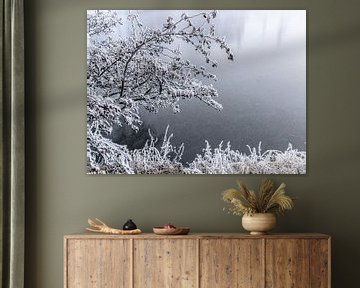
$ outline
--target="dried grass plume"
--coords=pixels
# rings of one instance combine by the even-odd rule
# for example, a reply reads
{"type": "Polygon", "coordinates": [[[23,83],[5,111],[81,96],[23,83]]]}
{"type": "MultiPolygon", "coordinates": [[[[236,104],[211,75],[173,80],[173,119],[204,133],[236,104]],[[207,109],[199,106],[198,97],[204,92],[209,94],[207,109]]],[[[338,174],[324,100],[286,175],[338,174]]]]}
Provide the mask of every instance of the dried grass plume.
{"type": "Polygon", "coordinates": [[[258,193],[247,188],[244,182],[240,181],[237,182],[238,188],[232,188],[225,190],[222,194],[222,198],[225,202],[230,203],[229,213],[240,216],[244,215],[249,215],[257,213],[264,213],[283,214],[287,210],[293,209],[294,205],[294,198],[291,197],[285,194],[285,183],[281,183],[279,187],[275,190],[273,181],[269,179],[264,179],[261,183],[258,193]]]}

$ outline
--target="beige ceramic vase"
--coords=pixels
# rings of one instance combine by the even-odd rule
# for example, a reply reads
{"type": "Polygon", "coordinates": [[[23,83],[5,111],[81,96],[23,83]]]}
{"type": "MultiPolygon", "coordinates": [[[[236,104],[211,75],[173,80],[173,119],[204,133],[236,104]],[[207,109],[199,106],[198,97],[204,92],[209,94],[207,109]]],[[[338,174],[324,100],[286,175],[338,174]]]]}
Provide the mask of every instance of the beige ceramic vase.
{"type": "Polygon", "coordinates": [[[276,218],[274,214],[270,213],[254,213],[256,214],[248,215],[243,215],[242,220],[242,225],[245,230],[249,231],[251,235],[262,235],[275,228],[276,224],[276,218]]]}

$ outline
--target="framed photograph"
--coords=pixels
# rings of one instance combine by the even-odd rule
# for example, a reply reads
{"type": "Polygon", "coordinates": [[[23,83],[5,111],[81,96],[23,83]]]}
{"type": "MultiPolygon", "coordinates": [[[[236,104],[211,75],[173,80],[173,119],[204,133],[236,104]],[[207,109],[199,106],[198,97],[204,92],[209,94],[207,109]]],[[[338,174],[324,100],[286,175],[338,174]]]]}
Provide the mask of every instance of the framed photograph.
{"type": "Polygon", "coordinates": [[[203,11],[155,10],[133,11],[111,10],[88,10],[87,15],[87,171],[91,174],[306,174],[306,10],[233,10],[203,11]]]}

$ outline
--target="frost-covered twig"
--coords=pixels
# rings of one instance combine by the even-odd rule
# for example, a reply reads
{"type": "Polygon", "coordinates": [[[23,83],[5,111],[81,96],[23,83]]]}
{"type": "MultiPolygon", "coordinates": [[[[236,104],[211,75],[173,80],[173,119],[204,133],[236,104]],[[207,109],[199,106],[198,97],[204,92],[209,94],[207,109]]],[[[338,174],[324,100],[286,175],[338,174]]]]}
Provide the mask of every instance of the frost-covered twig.
{"type": "Polygon", "coordinates": [[[239,152],[238,150],[232,150],[229,141],[224,148],[222,141],[219,146],[213,149],[207,140],[202,155],[198,154],[192,163],[190,163],[188,168],[185,168],[185,173],[190,174],[306,174],[306,152],[293,149],[291,143],[285,151],[272,150],[268,150],[261,154],[261,141],[259,144],[258,149],[249,147],[249,154],[239,152]]]}
{"type": "Polygon", "coordinates": [[[88,137],[88,169],[90,173],[109,174],[306,174],[306,152],[293,149],[291,143],[285,151],[269,150],[261,153],[261,142],[257,148],[249,148],[249,154],[243,153],[237,150],[232,150],[230,143],[224,147],[222,141],[218,147],[213,149],[207,140],[202,154],[198,154],[194,160],[185,167],[183,165],[181,161],[184,150],[183,144],[178,147],[172,146],[171,141],[173,134],[168,133],[169,127],[166,128],[165,134],[161,146],[157,145],[158,139],[154,138],[149,129],[149,135],[150,139],[146,142],[143,148],[131,150],[125,145],[119,145],[113,142],[109,139],[98,133],[94,133],[90,126],[88,137]],[[95,143],[95,146],[89,147],[95,143]]]}
{"type": "Polygon", "coordinates": [[[216,67],[218,63],[210,57],[214,45],[220,47],[229,60],[233,60],[233,55],[227,43],[216,34],[213,20],[216,16],[216,12],[200,12],[193,15],[182,14],[177,20],[169,16],[165,22],[156,28],[145,27],[142,23],[139,15],[130,12],[127,18],[121,23],[116,13],[105,11],[89,11],[88,16],[88,62],[87,80],[88,94],[88,117],[91,121],[99,115],[99,110],[103,109],[103,103],[109,104],[107,98],[111,99],[111,105],[107,105],[111,113],[123,116],[109,117],[104,120],[110,124],[119,124],[127,122],[135,130],[141,123],[138,108],[143,107],[149,111],[156,112],[161,108],[170,107],[175,113],[180,111],[180,99],[197,98],[214,109],[221,110],[222,106],[214,98],[218,97],[217,91],[212,85],[203,83],[200,79],[216,80],[216,77],[203,66],[198,66],[183,58],[179,48],[174,48],[174,43],[181,42],[193,48],[195,52],[200,54],[208,65],[216,67]],[[127,23],[131,33],[128,37],[119,37],[114,31],[115,25],[127,23]]]}
{"type": "Polygon", "coordinates": [[[89,127],[87,156],[88,154],[88,172],[94,174],[179,174],[184,173],[181,160],[184,149],[183,144],[178,147],[173,146],[170,141],[174,134],[168,135],[169,126],[166,129],[162,144],[159,149],[157,146],[158,139],[153,137],[149,129],[150,139],[145,144],[143,148],[131,150],[125,145],[119,145],[113,142],[99,133],[93,131],[93,127],[89,127]]]}

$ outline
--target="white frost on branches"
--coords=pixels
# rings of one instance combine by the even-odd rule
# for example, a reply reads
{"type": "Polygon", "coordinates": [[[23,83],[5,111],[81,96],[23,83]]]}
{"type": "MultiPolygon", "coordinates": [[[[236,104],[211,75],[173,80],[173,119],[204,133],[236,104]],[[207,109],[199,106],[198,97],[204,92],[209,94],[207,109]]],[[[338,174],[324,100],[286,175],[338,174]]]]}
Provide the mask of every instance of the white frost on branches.
{"type": "MultiPolygon", "coordinates": [[[[125,147],[112,142],[109,137],[115,124],[121,126],[125,124],[137,132],[142,122],[139,115],[140,106],[151,112],[156,112],[161,108],[171,107],[175,113],[180,112],[179,99],[186,99],[195,98],[218,110],[222,110],[222,105],[213,99],[218,96],[217,90],[210,84],[202,84],[201,78],[216,80],[215,76],[207,71],[203,66],[199,67],[193,64],[188,60],[183,58],[180,50],[174,47],[174,43],[182,42],[190,46],[204,58],[205,62],[213,67],[218,65],[211,57],[212,46],[216,45],[223,49],[229,60],[234,60],[230,49],[224,40],[216,36],[214,26],[212,22],[216,16],[216,12],[201,12],[194,15],[188,15],[184,13],[178,19],[168,18],[161,28],[153,29],[144,26],[137,14],[129,13],[125,20],[129,25],[131,33],[128,37],[120,37],[114,33],[116,27],[123,24],[115,11],[88,11],[87,88],[87,127],[88,131],[87,148],[90,170],[102,170],[105,164],[112,167],[110,173],[133,173],[148,171],[151,164],[154,171],[160,167],[169,167],[168,153],[181,153],[170,150],[171,146],[165,146],[161,148],[160,152],[154,147],[154,138],[143,148],[142,152],[130,151],[125,147]],[[132,157],[145,166],[137,167],[130,164],[132,157]],[[157,163],[150,159],[156,159],[157,163]]],[[[173,161],[177,160],[178,155],[173,161]]]]}
{"type": "Polygon", "coordinates": [[[161,146],[157,147],[158,139],[154,138],[149,130],[150,140],[146,142],[142,149],[129,150],[125,145],[120,145],[113,143],[110,139],[100,140],[96,139],[99,135],[91,131],[97,131],[91,128],[88,137],[92,138],[88,141],[97,145],[91,149],[88,145],[88,172],[95,174],[209,174],[306,174],[306,153],[292,148],[291,143],[285,151],[269,150],[261,153],[261,143],[259,143],[258,149],[249,147],[249,154],[242,153],[237,150],[232,150],[229,141],[224,148],[222,142],[214,150],[207,141],[202,155],[198,154],[194,160],[185,167],[181,162],[184,149],[183,143],[179,148],[172,145],[171,141],[173,134],[169,135],[167,126],[161,146]]]}
{"type": "Polygon", "coordinates": [[[181,161],[184,150],[184,145],[176,147],[171,144],[173,134],[169,134],[167,128],[161,146],[156,138],[152,136],[149,129],[149,139],[141,149],[130,150],[127,146],[114,143],[110,138],[113,127],[127,125],[137,132],[142,122],[139,113],[141,107],[155,113],[161,108],[171,108],[175,114],[180,112],[180,99],[196,98],[216,110],[222,110],[222,105],[214,99],[219,96],[217,90],[209,83],[216,80],[216,76],[211,73],[203,66],[198,66],[185,59],[176,44],[181,43],[188,45],[211,67],[217,67],[217,63],[211,56],[212,49],[216,46],[223,50],[228,60],[233,60],[233,54],[225,41],[216,35],[213,21],[216,16],[216,11],[199,13],[192,15],[182,14],[177,20],[169,16],[161,28],[150,28],[143,25],[138,14],[129,13],[126,19],[119,19],[118,13],[110,11],[88,11],[87,87],[87,145],[88,173],[98,174],[240,174],[304,174],[306,165],[306,153],[295,150],[290,146],[285,152],[272,150],[261,153],[261,147],[251,149],[248,155],[232,149],[229,142],[224,148],[222,143],[213,149],[207,141],[202,155],[197,155],[195,159],[184,167],[181,161]],[[124,25],[126,20],[131,33],[127,36],[121,37],[114,32],[119,25],[124,25]]]}
{"type": "Polygon", "coordinates": [[[109,33],[113,30],[116,25],[121,25],[121,19],[116,15],[118,14],[114,11],[108,10],[99,10],[95,11],[89,11],[87,17],[87,31],[88,37],[102,33],[109,33]]]}
{"type": "Polygon", "coordinates": [[[157,112],[159,108],[171,107],[175,113],[180,112],[179,99],[196,98],[219,111],[223,108],[214,98],[218,97],[217,90],[210,84],[204,84],[200,78],[216,80],[215,76],[207,71],[205,67],[192,64],[189,60],[183,58],[180,50],[173,44],[182,42],[192,47],[199,55],[203,57],[205,62],[213,67],[217,66],[216,61],[211,58],[211,48],[216,45],[222,49],[229,60],[233,60],[233,56],[226,42],[215,34],[215,29],[211,22],[216,16],[216,12],[203,12],[193,15],[182,14],[179,19],[168,18],[160,29],[152,29],[144,26],[137,14],[129,14],[126,20],[131,28],[131,36],[121,38],[115,35],[114,28],[121,22],[111,12],[97,11],[89,11],[88,16],[87,90],[88,96],[88,122],[99,121],[106,121],[97,126],[101,129],[115,124],[121,125],[126,123],[136,130],[141,123],[139,115],[139,108],[142,107],[152,112],[157,112]]]}
{"type": "Polygon", "coordinates": [[[185,147],[181,144],[178,148],[173,146],[170,141],[174,134],[168,135],[168,126],[167,128],[160,148],[155,147],[159,139],[154,138],[149,130],[150,140],[147,141],[142,149],[129,150],[126,145],[119,145],[106,138],[101,137],[95,128],[91,126],[88,135],[88,143],[94,143],[93,147],[88,146],[88,172],[94,174],[175,174],[184,173],[183,166],[180,161],[185,147]]]}
{"type": "Polygon", "coordinates": [[[268,150],[263,153],[261,151],[261,141],[259,144],[258,149],[247,146],[249,150],[249,154],[242,153],[237,150],[232,150],[229,141],[224,148],[222,141],[217,148],[212,149],[211,145],[206,140],[206,146],[203,150],[203,155],[197,155],[193,162],[189,163],[189,168],[185,168],[185,172],[189,174],[306,174],[306,153],[292,148],[290,143],[285,151],[273,150],[268,150]]]}

